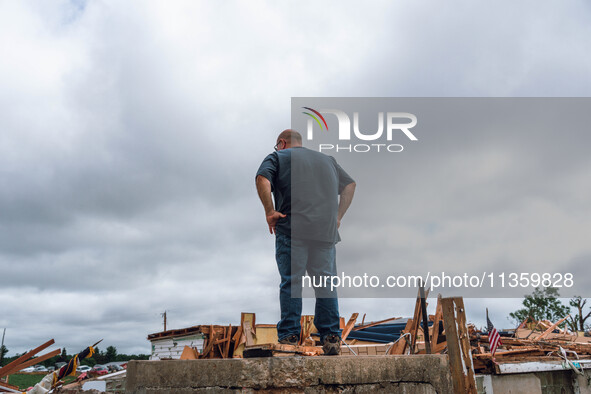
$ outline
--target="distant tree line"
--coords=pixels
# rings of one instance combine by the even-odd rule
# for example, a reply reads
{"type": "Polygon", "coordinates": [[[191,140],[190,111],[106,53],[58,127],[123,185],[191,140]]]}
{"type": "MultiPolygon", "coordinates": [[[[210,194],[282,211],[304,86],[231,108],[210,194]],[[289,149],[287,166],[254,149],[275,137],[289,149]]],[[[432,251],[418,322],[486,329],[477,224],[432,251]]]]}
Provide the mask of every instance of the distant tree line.
{"type": "MultiPolygon", "coordinates": [[[[129,355],[125,354],[119,354],[115,346],[108,346],[104,352],[97,347],[95,347],[95,352],[93,357],[81,360],[81,365],[86,365],[93,366],[97,364],[104,364],[112,362],[123,362],[131,360],[148,360],[150,355],[142,354],[133,354],[129,355]]],[[[73,356],[73,354],[68,354],[65,348],[63,348],[61,354],[48,359],[37,364],[51,367],[52,366],[59,362],[68,362],[73,356]]],[[[2,366],[6,365],[24,354],[23,353],[10,357],[6,357],[8,350],[4,345],[0,350],[0,359],[2,360],[0,364],[2,366]]]]}

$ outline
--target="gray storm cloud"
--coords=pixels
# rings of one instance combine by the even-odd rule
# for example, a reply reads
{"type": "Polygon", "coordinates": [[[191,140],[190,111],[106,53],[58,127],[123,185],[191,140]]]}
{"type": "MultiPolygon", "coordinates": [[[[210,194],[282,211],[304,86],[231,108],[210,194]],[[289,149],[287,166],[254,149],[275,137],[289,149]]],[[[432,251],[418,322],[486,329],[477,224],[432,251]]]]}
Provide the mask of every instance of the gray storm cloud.
{"type": "MultiPolygon", "coordinates": [[[[270,238],[254,188],[254,173],[263,157],[271,150],[278,132],[290,125],[290,97],[321,96],[588,96],[590,60],[584,37],[589,37],[588,6],[577,2],[564,2],[559,9],[549,9],[537,3],[473,5],[460,1],[445,5],[420,5],[414,2],[247,2],[93,2],[89,1],[7,2],[0,3],[0,261],[0,327],[7,327],[7,346],[13,355],[52,338],[71,353],[101,338],[124,352],[150,352],[146,334],[161,330],[161,312],[169,310],[169,323],[176,327],[205,323],[236,323],[241,311],[257,311],[259,321],[273,323],[278,319],[278,277],[270,238]]],[[[588,224],[589,189],[583,184],[590,163],[580,155],[586,144],[541,143],[531,156],[518,139],[512,147],[494,145],[494,135],[486,131],[468,137],[466,149],[434,155],[429,163],[407,154],[408,163],[392,171],[392,180],[406,189],[393,195],[394,238],[364,235],[370,218],[354,202],[339,252],[367,256],[345,240],[355,237],[362,246],[379,252],[384,242],[416,248],[437,247],[442,265],[470,256],[508,264],[523,256],[515,246],[506,254],[489,245],[489,234],[477,230],[484,216],[492,227],[501,228],[505,216],[519,222],[507,235],[525,233],[541,214],[560,229],[588,224]],[[469,197],[458,192],[456,173],[468,163],[473,166],[462,180],[474,186],[469,197]],[[503,187],[489,189],[501,178],[503,187]],[[522,182],[532,174],[537,182],[522,182]],[[433,176],[428,184],[420,177],[433,176]],[[544,199],[525,200],[542,194],[544,199]],[[523,206],[509,204],[517,199],[523,206]]],[[[373,319],[412,313],[408,300],[346,300],[341,301],[341,313],[366,312],[373,319]]],[[[564,257],[571,266],[582,271],[587,252],[558,257],[546,241],[556,234],[545,233],[521,246],[555,258],[564,257]]],[[[511,311],[504,302],[482,300],[473,307],[491,306],[491,316],[501,320],[511,311]]],[[[398,257],[407,261],[431,258],[406,249],[398,257]]],[[[582,234],[558,239],[567,247],[580,245],[582,234]]],[[[357,195],[363,201],[375,180],[368,179],[357,195]]],[[[441,151],[454,142],[432,135],[441,151]]]]}

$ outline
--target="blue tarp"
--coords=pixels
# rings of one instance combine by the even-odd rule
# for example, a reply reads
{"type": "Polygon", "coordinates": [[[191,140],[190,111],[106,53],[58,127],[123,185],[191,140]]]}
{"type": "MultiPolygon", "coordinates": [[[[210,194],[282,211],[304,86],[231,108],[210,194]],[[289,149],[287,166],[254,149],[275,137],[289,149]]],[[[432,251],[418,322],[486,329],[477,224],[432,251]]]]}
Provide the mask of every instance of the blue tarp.
{"type": "MultiPolygon", "coordinates": [[[[383,343],[395,342],[400,336],[406,325],[406,321],[402,322],[392,323],[387,323],[351,332],[346,339],[355,339],[383,343]]],[[[428,322],[429,326],[433,326],[433,322],[428,322]]]]}

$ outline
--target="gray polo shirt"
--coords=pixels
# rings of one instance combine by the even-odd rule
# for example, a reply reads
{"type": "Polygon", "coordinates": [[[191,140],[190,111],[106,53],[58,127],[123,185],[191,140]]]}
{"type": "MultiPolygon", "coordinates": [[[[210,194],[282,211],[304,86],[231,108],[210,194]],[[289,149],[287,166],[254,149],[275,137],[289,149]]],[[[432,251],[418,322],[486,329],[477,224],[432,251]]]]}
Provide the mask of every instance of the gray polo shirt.
{"type": "Polygon", "coordinates": [[[339,165],[333,157],[302,147],[294,147],[269,154],[263,161],[257,172],[257,176],[262,175],[270,181],[275,202],[275,209],[288,217],[279,220],[276,226],[276,231],[294,238],[336,243],[340,239],[337,229],[338,197],[345,187],[354,181],[339,165]]]}

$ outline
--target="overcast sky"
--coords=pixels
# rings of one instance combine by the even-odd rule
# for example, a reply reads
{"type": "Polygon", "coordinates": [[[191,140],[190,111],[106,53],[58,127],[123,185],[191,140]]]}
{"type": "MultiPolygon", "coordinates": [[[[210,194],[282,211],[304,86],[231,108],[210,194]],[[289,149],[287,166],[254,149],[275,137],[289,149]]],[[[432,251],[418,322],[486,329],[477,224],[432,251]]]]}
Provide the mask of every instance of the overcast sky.
{"type": "MultiPolygon", "coordinates": [[[[269,236],[254,186],[254,174],[264,156],[272,150],[278,132],[290,126],[290,97],[587,96],[591,93],[590,6],[585,1],[476,3],[471,2],[361,1],[208,1],[0,1],[0,328],[7,327],[5,343],[13,356],[53,338],[71,354],[104,337],[103,347],[113,345],[125,353],[150,353],[147,334],[162,330],[162,312],[167,311],[169,329],[201,324],[237,324],[242,311],[257,313],[257,322],[275,323],[279,318],[278,283],[273,237],[269,236]]],[[[364,312],[369,320],[412,315],[413,299],[342,299],[341,316],[364,312]]],[[[508,327],[507,314],[519,307],[520,299],[466,299],[468,320],[484,325],[484,306],[497,326],[508,327]]],[[[582,166],[577,174],[562,180],[580,184],[589,173],[582,166]]],[[[588,206],[588,189],[576,201],[582,213],[588,206]]],[[[559,220],[578,220],[553,211],[559,220]]],[[[578,250],[580,262],[591,255],[578,250]]],[[[452,256],[462,258],[462,244],[452,256]]],[[[307,302],[305,312],[312,313],[312,302],[307,302]]],[[[451,156],[452,165],[462,160],[451,156]]]]}

